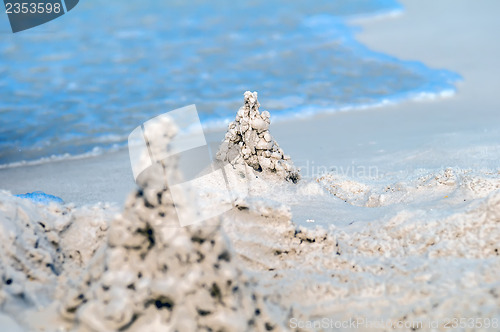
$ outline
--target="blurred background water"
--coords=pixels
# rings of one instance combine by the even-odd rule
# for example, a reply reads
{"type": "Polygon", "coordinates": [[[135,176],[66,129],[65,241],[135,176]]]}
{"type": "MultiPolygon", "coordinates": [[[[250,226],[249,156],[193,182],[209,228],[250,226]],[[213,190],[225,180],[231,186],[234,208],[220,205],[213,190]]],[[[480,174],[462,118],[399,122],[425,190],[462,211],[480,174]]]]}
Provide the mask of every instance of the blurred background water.
{"type": "Polygon", "coordinates": [[[206,126],[215,126],[233,118],[243,99],[242,95],[245,90],[258,91],[261,104],[276,118],[352,109],[417,97],[423,94],[440,94],[454,91],[454,83],[460,76],[447,70],[429,68],[418,62],[402,61],[391,56],[371,51],[354,39],[355,27],[346,23],[353,18],[387,14],[402,11],[401,5],[392,0],[337,0],[312,2],[291,0],[225,1],[159,1],[155,0],[123,1],[81,0],[79,5],[66,15],[40,27],[16,34],[10,33],[6,13],[0,13],[0,164],[34,160],[53,155],[77,155],[124,145],[128,134],[137,126],[152,117],[189,104],[196,104],[202,120],[206,126]]]}

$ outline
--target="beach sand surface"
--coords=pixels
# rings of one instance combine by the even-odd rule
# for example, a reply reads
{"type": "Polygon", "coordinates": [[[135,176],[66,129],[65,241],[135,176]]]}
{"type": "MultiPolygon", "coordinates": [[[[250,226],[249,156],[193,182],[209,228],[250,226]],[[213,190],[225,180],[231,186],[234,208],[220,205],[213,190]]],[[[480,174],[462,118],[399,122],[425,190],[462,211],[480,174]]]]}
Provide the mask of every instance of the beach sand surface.
{"type": "MultiPolygon", "coordinates": [[[[250,187],[250,197],[239,203],[239,207],[223,215],[220,230],[229,238],[235,259],[231,261],[257,281],[252,290],[258,293],[277,329],[298,330],[298,322],[302,322],[303,330],[320,330],[306,323],[327,318],[335,322],[358,321],[422,322],[421,330],[436,330],[430,324],[438,323],[440,329],[452,318],[475,318],[484,323],[500,320],[500,246],[500,165],[500,136],[496,89],[500,75],[500,45],[495,42],[500,23],[495,16],[500,4],[490,0],[474,6],[466,1],[426,1],[403,1],[405,14],[393,18],[358,22],[364,29],[357,37],[370,48],[402,58],[420,61],[432,67],[454,70],[464,76],[455,95],[431,100],[422,96],[421,100],[364,109],[272,122],[270,130],[275,139],[301,170],[303,178],[299,183],[255,180],[250,187]]],[[[75,204],[64,209],[38,207],[3,194],[2,216],[13,223],[37,219],[37,212],[53,221],[51,230],[67,252],[79,247],[61,230],[71,219],[74,230],[101,230],[91,238],[93,246],[105,248],[103,222],[122,207],[126,197],[135,187],[126,150],[96,157],[0,170],[0,187],[15,194],[41,190],[75,204]],[[84,207],[98,202],[112,202],[114,206],[84,207]],[[17,205],[22,213],[6,206],[17,205]],[[87,220],[96,221],[86,229],[87,220]]],[[[24,313],[6,291],[2,295],[8,313],[22,323],[24,313]]],[[[209,143],[223,140],[225,130],[206,133],[209,143]]],[[[61,277],[54,279],[46,268],[40,273],[56,285],[62,284],[61,277]]],[[[355,330],[373,330],[373,326],[359,323],[355,330]]],[[[42,309],[46,317],[57,317],[51,309],[42,309]]],[[[84,269],[87,258],[79,261],[75,270],[84,269]]],[[[41,326],[40,320],[35,319],[31,326],[41,326]]],[[[62,276],[71,276],[76,272],[66,271],[62,276]]],[[[50,241],[46,241],[47,251],[51,253],[50,241]]],[[[35,310],[31,307],[28,312],[36,317],[35,310]]]]}

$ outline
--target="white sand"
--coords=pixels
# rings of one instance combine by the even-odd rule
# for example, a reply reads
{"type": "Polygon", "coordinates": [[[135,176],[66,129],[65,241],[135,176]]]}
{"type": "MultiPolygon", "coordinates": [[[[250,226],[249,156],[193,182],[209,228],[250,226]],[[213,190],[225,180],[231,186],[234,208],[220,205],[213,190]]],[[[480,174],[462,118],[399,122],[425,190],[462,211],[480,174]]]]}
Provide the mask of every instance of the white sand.
{"type": "MultiPolygon", "coordinates": [[[[358,38],[373,48],[406,59],[420,60],[431,66],[455,70],[464,76],[456,96],[443,100],[412,102],[271,124],[270,131],[301,171],[303,178],[299,183],[255,181],[250,188],[251,197],[238,203],[238,207],[223,216],[221,232],[229,236],[236,257],[228,267],[229,271],[242,271],[258,280],[242,293],[255,291],[264,303],[276,329],[306,325],[308,321],[329,318],[335,323],[387,320],[412,324],[424,323],[419,330],[446,330],[443,324],[454,318],[476,318],[469,330],[483,330],[487,319],[500,319],[500,167],[500,138],[497,88],[500,77],[500,46],[495,41],[500,22],[496,17],[500,4],[491,1],[472,6],[470,2],[451,0],[435,2],[423,0],[417,2],[403,1],[407,12],[398,18],[363,23],[365,30],[358,38]]],[[[76,323],[73,319],[63,321],[58,314],[60,303],[51,301],[77,273],[87,273],[85,267],[96,247],[106,248],[106,242],[99,232],[108,232],[107,225],[118,208],[54,207],[45,209],[2,193],[0,211],[3,228],[2,273],[10,272],[14,281],[2,286],[0,296],[5,314],[0,320],[13,326],[10,316],[23,326],[45,326],[50,330],[76,323]],[[68,254],[78,250],[82,258],[60,258],[60,251],[68,254]],[[61,272],[57,277],[48,263],[60,263],[61,272]],[[41,241],[36,251],[30,247],[39,237],[41,241]],[[59,241],[59,253],[51,243],[51,239],[59,241]],[[80,235],[80,242],[70,235],[72,230],[80,235]],[[44,220],[47,230],[37,223],[44,220]],[[22,263],[23,269],[12,269],[22,263]]],[[[135,187],[126,151],[95,158],[0,170],[0,187],[18,193],[41,190],[78,205],[107,201],[123,204],[127,194],[135,187]]],[[[209,141],[218,142],[224,137],[223,131],[209,134],[209,141]]],[[[360,324],[356,330],[373,330],[373,325],[360,324]]],[[[246,305],[241,317],[249,314],[246,305]]]]}

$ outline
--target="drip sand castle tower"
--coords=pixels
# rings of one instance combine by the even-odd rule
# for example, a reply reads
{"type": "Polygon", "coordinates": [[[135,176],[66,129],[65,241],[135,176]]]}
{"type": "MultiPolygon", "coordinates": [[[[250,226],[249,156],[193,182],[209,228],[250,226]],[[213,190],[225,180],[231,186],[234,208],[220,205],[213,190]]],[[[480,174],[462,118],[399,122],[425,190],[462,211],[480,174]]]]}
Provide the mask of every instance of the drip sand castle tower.
{"type": "Polygon", "coordinates": [[[269,131],[270,119],[270,115],[268,111],[259,112],[260,105],[257,99],[257,92],[246,91],[244,95],[244,105],[239,109],[235,120],[229,124],[225,139],[218,154],[218,159],[227,161],[245,163],[256,171],[271,175],[295,183],[300,179],[299,171],[295,168],[289,156],[285,155],[283,151],[271,135],[269,131]],[[241,159],[234,155],[239,154],[241,159]]]}

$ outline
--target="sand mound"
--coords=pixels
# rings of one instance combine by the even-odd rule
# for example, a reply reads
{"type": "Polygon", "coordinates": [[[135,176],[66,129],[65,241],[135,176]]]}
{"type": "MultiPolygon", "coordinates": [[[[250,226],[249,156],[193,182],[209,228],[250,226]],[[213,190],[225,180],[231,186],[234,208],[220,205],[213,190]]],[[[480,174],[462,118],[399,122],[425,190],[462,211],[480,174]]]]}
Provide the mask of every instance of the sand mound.
{"type": "Polygon", "coordinates": [[[233,252],[219,226],[208,226],[172,227],[165,219],[175,218],[173,207],[165,208],[164,196],[169,192],[159,193],[157,201],[149,202],[139,191],[130,198],[123,214],[111,223],[106,249],[94,261],[76,288],[71,288],[62,311],[67,318],[76,320],[81,326],[91,330],[105,331],[109,330],[152,331],[237,331],[255,330],[259,331],[274,330],[274,325],[267,315],[260,296],[253,291],[251,281],[233,264],[233,252]]]}
{"type": "Polygon", "coordinates": [[[95,253],[101,246],[106,235],[107,225],[106,220],[111,219],[116,210],[112,206],[100,204],[92,207],[84,207],[76,208],[71,205],[64,206],[52,203],[46,206],[33,203],[32,201],[15,197],[6,192],[0,192],[0,272],[2,279],[0,286],[0,301],[3,311],[8,313],[12,318],[24,321],[23,310],[35,310],[40,307],[44,307],[53,301],[54,295],[66,280],[79,276],[95,253]]]}
{"type": "Polygon", "coordinates": [[[235,120],[229,124],[225,139],[218,153],[219,160],[234,162],[243,162],[252,167],[255,171],[275,175],[279,178],[295,183],[300,179],[299,171],[294,167],[289,156],[285,155],[283,151],[278,144],[269,133],[270,115],[268,111],[259,112],[260,105],[257,99],[257,92],[251,92],[247,91],[244,95],[244,105],[239,109],[235,120]]]}
{"type": "Polygon", "coordinates": [[[340,175],[329,173],[314,179],[325,189],[336,197],[356,206],[375,207],[394,205],[404,203],[416,203],[428,200],[432,198],[438,201],[446,197],[447,203],[456,204],[466,199],[484,198],[494,191],[500,189],[500,180],[496,171],[475,171],[457,168],[446,168],[438,170],[419,170],[413,174],[409,174],[404,180],[395,182],[387,182],[387,180],[361,179],[356,180],[344,175],[340,175]]]}

